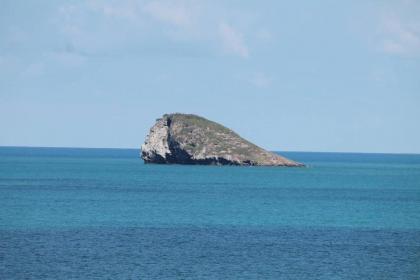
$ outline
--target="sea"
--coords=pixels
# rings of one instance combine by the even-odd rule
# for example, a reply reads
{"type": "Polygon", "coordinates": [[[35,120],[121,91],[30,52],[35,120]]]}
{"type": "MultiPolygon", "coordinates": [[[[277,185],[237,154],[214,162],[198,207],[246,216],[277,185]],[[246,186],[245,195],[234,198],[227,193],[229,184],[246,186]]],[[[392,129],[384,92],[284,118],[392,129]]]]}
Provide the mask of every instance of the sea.
{"type": "Polygon", "coordinates": [[[144,164],[137,149],[92,149],[0,147],[0,279],[294,279],[420,279],[420,155],[406,154],[379,154],[283,152],[282,155],[306,164],[305,168],[214,166],[144,164]]]}

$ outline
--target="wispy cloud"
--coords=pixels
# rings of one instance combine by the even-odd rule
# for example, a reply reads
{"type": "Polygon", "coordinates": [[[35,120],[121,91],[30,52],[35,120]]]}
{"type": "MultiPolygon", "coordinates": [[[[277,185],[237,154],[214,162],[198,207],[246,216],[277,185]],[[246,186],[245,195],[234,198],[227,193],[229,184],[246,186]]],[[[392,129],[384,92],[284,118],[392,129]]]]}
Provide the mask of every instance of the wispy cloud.
{"type": "Polygon", "coordinates": [[[87,39],[89,30],[83,27],[84,21],[83,9],[80,5],[72,4],[64,4],[59,7],[57,15],[53,18],[53,23],[61,34],[67,41],[67,43],[79,47],[86,45],[86,37],[87,39]]]}
{"type": "Polygon", "coordinates": [[[100,13],[107,17],[125,19],[134,22],[138,21],[140,19],[139,14],[140,9],[141,11],[141,1],[108,1],[91,0],[87,1],[89,8],[100,13]]]}
{"type": "Polygon", "coordinates": [[[418,16],[420,13],[420,2],[416,0],[401,0],[396,2],[390,1],[386,1],[381,5],[375,5],[374,9],[370,10],[367,28],[363,26],[368,32],[368,37],[381,52],[391,55],[414,56],[420,55],[420,17],[418,16]],[[373,29],[368,27],[376,27],[373,29]],[[369,22],[371,19],[374,22],[369,22]]]}
{"type": "Polygon", "coordinates": [[[155,19],[164,22],[178,26],[186,26],[191,24],[191,19],[192,17],[191,12],[185,4],[181,2],[167,1],[152,1],[144,5],[143,10],[149,15],[155,19]]]}
{"type": "Polygon", "coordinates": [[[235,54],[240,56],[246,59],[249,55],[249,51],[244,41],[242,33],[241,33],[232,26],[222,21],[219,25],[219,31],[222,42],[224,47],[227,52],[235,54]]]}
{"type": "Polygon", "coordinates": [[[382,24],[382,28],[384,35],[382,46],[383,50],[387,53],[394,54],[420,54],[420,20],[416,22],[409,22],[398,16],[392,15],[385,18],[382,24]]]}
{"type": "Polygon", "coordinates": [[[189,26],[192,22],[196,12],[196,8],[201,1],[196,1],[180,0],[176,1],[160,0],[145,1],[143,0],[136,0],[106,1],[90,0],[88,5],[92,10],[101,14],[106,17],[110,18],[121,19],[129,21],[132,23],[143,23],[150,19],[152,19],[158,22],[180,27],[189,26]]]}
{"type": "MultiPolygon", "coordinates": [[[[103,50],[131,44],[140,45],[144,43],[147,36],[161,36],[166,40],[183,40],[201,44],[205,43],[229,54],[243,58],[249,57],[250,53],[249,47],[245,42],[245,35],[256,30],[240,30],[234,25],[238,18],[225,13],[221,13],[222,7],[211,2],[203,0],[192,1],[188,0],[171,1],[167,0],[134,0],[106,1],[90,0],[75,4],[65,4],[59,10],[57,24],[70,41],[75,47],[88,52],[93,52],[98,49],[103,50]],[[163,31],[156,34],[156,30],[163,31]],[[169,24],[170,29],[166,28],[169,24]]],[[[271,35],[268,31],[262,30],[258,35],[260,40],[267,40],[271,35]]]]}

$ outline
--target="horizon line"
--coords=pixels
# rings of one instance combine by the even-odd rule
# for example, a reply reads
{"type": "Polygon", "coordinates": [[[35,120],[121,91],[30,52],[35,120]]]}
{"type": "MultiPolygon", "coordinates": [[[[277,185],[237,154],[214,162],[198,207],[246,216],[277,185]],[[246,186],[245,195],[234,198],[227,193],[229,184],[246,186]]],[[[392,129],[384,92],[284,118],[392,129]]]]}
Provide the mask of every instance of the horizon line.
{"type": "MultiPolygon", "coordinates": [[[[301,151],[295,150],[269,150],[267,151],[274,152],[280,152],[303,153],[330,153],[353,154],[379,154],[402,155],[420,155],[420,153],[395,152],[357,152],[329,151],[317,151],[299,150],[301,151]]],[[[0,148],[37,148],[46,149],[50,148],[65,149],[101,149],[128,150],[141,150],[141,148],[140,147],[136,148],[130,147],[79,147],[57,146],[18,146],[0,145],[0,148]]]]}

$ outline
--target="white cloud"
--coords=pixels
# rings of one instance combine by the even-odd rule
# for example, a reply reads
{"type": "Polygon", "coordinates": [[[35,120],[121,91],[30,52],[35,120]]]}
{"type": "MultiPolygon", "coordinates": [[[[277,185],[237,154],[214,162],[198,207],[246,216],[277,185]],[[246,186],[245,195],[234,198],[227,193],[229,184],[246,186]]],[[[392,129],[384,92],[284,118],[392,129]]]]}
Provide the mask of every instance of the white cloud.
{"type": "Polygon", "coordinates": [[[401,17],[393,16],[388,16],[384,21],[382,26],[385,37],[383,41],[383,50],[388,53],[395,54],[420,54],[420,22],[410,22],[404,21],[401,17]]]}
{"type": "MultiPolygon", "coordinates": [[[[74,47],[75,53],[84,54],[93,54],[113,52],[128,45],[138,43],[142,28],[142,19],[137,7],[137,1],[122,1],[117,3],[109,1],[84,1],[76,4],[64,4],[58,10],[58,14],[54,17],[53,21],[64,40],[63,44],[69,44],[74,47]]],[[[64,54],[68,58],[71,54],[64,54]]]]}
{"type": "Polygon", "coordinates": [[[191,42],[221,49],[226,53],[244,58],[249,57],[250,50],[244,39],[245,35],[249,38],[253,36],[262,41],[269,41],[272,35],[267,29],[259,29],[256,35],[254,28],[249,28],[239,31],[234,25],[238,23],[242,26],[247,26],[246,19],[225,12],[222,5],[203,0],[180,0],[176,1],[164,0],[112,0],[108,1],[90,0],[76,4],[66,4],[61,7],[55,23],[68,41],[78,50],[86,53],[111,52],[127,46],[143,46],[147,41],[147,37],[157,38],[162,35],[165,40],[191,42]]]}
{"type": "Polygon", "coordinates": [[[91,9],[95,10],[101,13],[105,16],[108,17],[121,18],[129,20],[133,22],[137,21],[139,18],[139,7],[140,1],[124,1],[110,2],[91,0],[89,2],[91,9]]]}
{"type": "Polygon", "coordinates": [[[107,1],[89,0],[89,7],[93,10],[102,14],[106,17],[113,18],[123,19],[138,23],[145,20],[150,17],[158,21],[177,26],[186,26],[190,24],[192,20],[194,7],[193,3],[185,1],[175,1],[159,0],[147,1],[137,0],[107,1]]]}
{"type": "Polygon", "coordinates": [[[388,2],[385,4],[377,7],[373,12],[373,17],[377,23],[377,33],[372,37],[376,41],[376,45],[379,46],[380,50],[388,54],[409,56],[420,55],[420,2],[417,0],[402,0],[395,2],[388,2]]]}
{"type": "Polygon", "coordinates": [[[59,32],[63,34],[65,38],[69,43],[78,47],[85,45],[84,41],[90,41],[85,38],[94,37],[87,33],[90,31],[84,27],[85,18],[83,11],[83,6],[79,5],[74,5],[66,4],[59,7],[58,14],[54,19],[53,23],[57,26],[59,32]]]}
{"type": "Polygon", "coordinates": [[[181,2],[176,3],[172,1],[153,1],[144,5],[143,10],[149,15],[155,19],[172,24],[178,26],[186,26],[190,24],[192,16],[187,6],[181,2]]]}
{"type": "Polygon", "coordinates": [[[219,24],[219,31],[222,41],[224,47],[227,52],[233,53],[240,56],[244,58],[246,58],[249,56],[249,52],[248,48],[245,44],[243,39],[243,35],[235,29],[230,25],[223,22],[219,24]]]}

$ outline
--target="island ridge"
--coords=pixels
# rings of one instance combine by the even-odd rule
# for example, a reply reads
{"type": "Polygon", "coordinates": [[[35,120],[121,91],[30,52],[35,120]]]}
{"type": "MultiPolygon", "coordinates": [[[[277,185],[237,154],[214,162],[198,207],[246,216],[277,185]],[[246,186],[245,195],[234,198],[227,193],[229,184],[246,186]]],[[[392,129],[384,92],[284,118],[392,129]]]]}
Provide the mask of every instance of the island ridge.
{"type": "Polygon", "coordinates": [[[155,123],[141,148],[141,156],[146,163],[175,164],[229,165],[254,166],[277,166],[300,167],[304,165],[271,152],[267,151],[244,139],[236,133],[222,125],[199,116],[190,114],[173,113],[175,114],[166,114],[155,123]]]}

